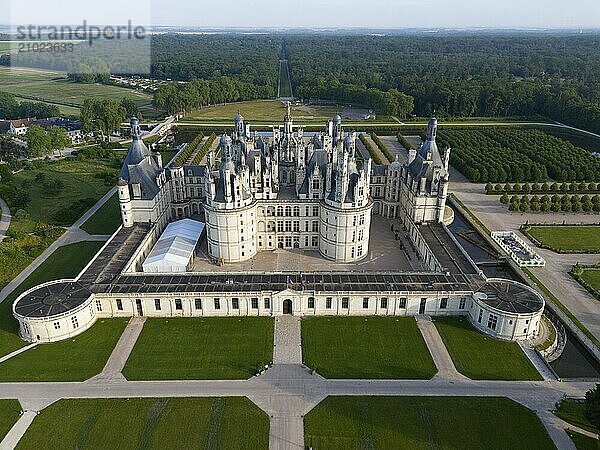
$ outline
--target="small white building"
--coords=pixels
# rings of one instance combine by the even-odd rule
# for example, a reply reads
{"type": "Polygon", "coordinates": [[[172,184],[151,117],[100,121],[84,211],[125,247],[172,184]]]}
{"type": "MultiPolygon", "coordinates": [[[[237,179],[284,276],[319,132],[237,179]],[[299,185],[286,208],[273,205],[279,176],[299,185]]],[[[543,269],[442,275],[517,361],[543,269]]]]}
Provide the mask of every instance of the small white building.
{"type": "Polygon", "coordinates": [[[145,273],[182,273],[191,269],[195,252],[196,246],[205,228],[205,223],[190,219],[183,219],[169,224],[155,244],[142,266],[145,273]]]}

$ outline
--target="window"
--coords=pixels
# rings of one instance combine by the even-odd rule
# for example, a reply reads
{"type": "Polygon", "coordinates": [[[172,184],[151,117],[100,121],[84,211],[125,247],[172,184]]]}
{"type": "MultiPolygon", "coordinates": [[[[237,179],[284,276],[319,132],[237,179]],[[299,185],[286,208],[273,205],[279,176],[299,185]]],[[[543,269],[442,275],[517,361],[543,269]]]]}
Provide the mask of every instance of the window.
{"type": "Polygon", "coordinates": [[[359,221],[359,225],[364,225],[365,223],[365,216],[363,213],[361,216],[360,214],[359,221]]]}
{"type": "Polygon", "coordinates": [[[363,252],[363,246],[361,245],[360,244],[357,248],[357,255],[358,257],[362,256],[363,252]]]}
{"type": "Polygon", "coordinates": [[[270,309],[270,299],[268,298],[264,298],[264,305],[265,309],[270,309]]]}
{"type": "Polygon", "coordinates": [[[295,217],[299,217],[300,215],[300,210],[299,206],[294,206],[293,210],[293,214],[295,217]]]}
{"type": "Polygon", "coordinates": [[[286,248],[291,248],[292,246],[292,237],[290,236],[286,236],[285,239],[285,244],[286,248]]]}
{"type": "Polygon", "coordinates": [[[311,215],[316,216],[320,215],[319,214],[319,211],[318,206],[314,206],[313,209],[313,214],[311,215]]]}
{"type": "Polygon", "coordinates": [[[237,310],[239,309],[239,299],[237,298],[232,298],[232,309],[237,310]]]}
{"type": "Polygon", "coordinates": [[[399,301],[399,308],[404,309],[406,308],[407,300],[407,298],[400,298],[399,301]]]}
{"type": "Polygon", "coordinates": [[[155,299],[154,301],[155,305],[155,309],[156,311],[160,311],[162,309],[161,306],[161,300],[159,299],[155,299]]]}
{"type": "Polygon", "coordinates": [[[100,300],[96,300],[96,308],[98,312],[101,312],[102,310],[102,305],[100,300]]]}
{"type": "Polygon", "coordinates": [[[465,309],[466,303],[466,299],[462,298],[461,297],[459,304],[459,309],[465,309]]]}
{"type": "Polygon", "coordinates": [[[285,216],[289,217],[290,216],[293,214],[291,212],[292,210],[290,206],[286,206],[285,209],[285,216]]]}
{"type": "Polygon", "coordinates": [[[54,322],[53,325],[55,330],[59,330],[60,328],[60,322],[56,321],[58,322],[54,322]]]}
{"type": "Polygon", "coordinates": [[[309,297],[308,300],[308,308],[310,309],[314,309],[315,307],[315,298],[313,297],[309,297]]]}
{"type": "Polygon", "coordinates": [[[311,243],[312,247],[317,247],[318,245],[318,236],[312,236],[311,241],[311,243]]]}
{"type": "Polygon", "coordinates": [[[283,208],[282,206],[278,206],[277,209],[277,216],[283,216],[283,208]]]}
{"type": "Polygon", "coordinates": [[[362,228],[360,231],[359,229],[358,236],[358,240],[361,241],[364,239],[364,231],[362,228]]]}
{"type": "Polygon", "coordinates": [[[480,309],[478,319],[478,323],[481,323],[482,321],[483,315],[483,311],[484,310],[480,309]]]}
{"type": "Polygon", "coordinates": [[[347,297],[343,297],[342,300],[342,309],[348,309],[349,307],[349,298],[347,297]]]}
{"type": "Polygon", "coordinates": [[[299,232],[300,230],[300,222],[298,221],[294,221],[293,224],[293,231],[295,232],[299,232]]]}
{"type": "Polygon", "coordinates": [[[258,309],[258,298],[251,298],[251,308],[254,309],[258,309]]]}
{"type": "Polygon", "coordinates": [[[370,298],[366,297],[364,298],[363,299],[363,309],[367,309],[369,306],[369,299],[370,298]]]}
{"type": "Polygon", "coordinates": [[[314,190],[318,190],[319,188],[319,179],[317,178],[313,178],[312,183],[312,187],[314,190]]]}
{"type": "Polygon", "coordinates": [[[380,305],[381,308],[383,309],[387,309],[388,307],[388,299],[386,298],[381,298],[380,305]]]}
{"type": "Polygon", "coordinates": [[[285,231],[287,232],[291,232],[292,230],[292,221],[285,221],[285,231]]]}
{"type": "Polygon", "coordinates": [[[123,306],[122,301],[121,299],[116,299],[116,302],[117,310],[121,311],[123,310],[123,306]]]}
{"type": "Polygon", "coordinates": [[[71,319],[73,329],[79,328],[78,327],[78,320],[76,316],[72,316],[71,319]]]}
{"type": "Polygon", "coordinates": [[[331,309],[332,307],[332,297],[327,297],[326,300],[326,309],[331,309]]]}
{"type": "Polygon", "coordinates": [[[314,232],[318,232],[319,228],[318,225],[318,221],[312,221],[312,231],[314,232]]]}
{"type": "Polygon", "coordinates": [[[493,329],[491,330],[496,330],[497,325],[498,317],[495,315],[490,314],[489,318],[488,319],[488,328],[493,329]]]}
{"type": "Polygon", "coordinates": [[[282,221],[278,221],[277,224],[277,231],[279,232],[283,232],[284,230],[284,224],[283,226],[284,222],[282,221]]]}
{"type": "Polygon", "coordinates": [[[448,298],[442,298],[440,302],[440,308],[443,309],[447,309],[448,302],[448,298]]]}
{"type": "Polygon", "coordinates": [[[182,300],[180,299],[175,299],[175,309],[178,310],[182,310],[182,300]]]}
{"type": "Polygon", "coordinates": [[[202,308],[202,299],[198,298],[196,298],[195,301],[195,309],[197,310],[201,310],[202,308]]]}
{"type": "Polygon", "coordinates": [[[214,298],[214,309],[216,310],[220,310],[220,299],[218,298],[214,298]]]}

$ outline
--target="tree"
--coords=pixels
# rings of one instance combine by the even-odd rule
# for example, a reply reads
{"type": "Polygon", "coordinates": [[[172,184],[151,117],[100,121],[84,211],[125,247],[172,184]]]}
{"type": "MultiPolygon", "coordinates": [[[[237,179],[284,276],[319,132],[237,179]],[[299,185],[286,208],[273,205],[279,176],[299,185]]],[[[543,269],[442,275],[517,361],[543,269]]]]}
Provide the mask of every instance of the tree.
{"type": "Polygon", "coordinates": [[[595,388],[588,391],[585,396],[585,414],[587,419],[598,429],[600,429],[600,384],[596,384],[595,388]]]}
{"type": "Polygon", "coordinates": [[[493,186],[491,182],[488,182],[485,187],[486,193],[489,194],[493,191],[493,186]]]}
{"type": "Polygon", "coordinates": [[[500,201],[503,204],[508,204],[509,202],[509,197],[507,193],[505,193],[501,196],[500,201]]]}
{"type": "Polygon", "coordinates": [[[65,147],[70,146],[72,142],[70,137],[66,130],[60,127],[53,126],[48,129],[47,133],[49,140],[49,146],[51,150],[57,150],[62,151],[65,147]]]}
{"type": "Polygon", "coordinates": [[[114,100],[108,99],[101,100],[97,99],[86,99],[81,109],[80,119],[82,123],[85,132],[96,132],[101,134],[103,140],[107,140],[112,132],[119,130],[122,122],[126,120],[126,110],[114,100]]]}
{"type": "Polygon", "coordinates": [[[28,153],[32,156],[36,157],[44,155],[49,153],[51,149],[51,142],[49,137],[43,128],[36,125],[29,126],[25,136],[27,143],[28,153]]]}
{"type": "Polygon", "coordinates": [[[509,211],[515,211],[519,210],[519,203],[517,202],[511,202],[511,204],[509,206],[509,211]]]}
{"type": "Polygon", "coordinates": [[[120,103],[120,106],[124,109],[126,117],[129,118],[136,117],[140,120],[142,120],[142,116],[136,103],[132,100],[128,98],[123,98],[120,103]]]}

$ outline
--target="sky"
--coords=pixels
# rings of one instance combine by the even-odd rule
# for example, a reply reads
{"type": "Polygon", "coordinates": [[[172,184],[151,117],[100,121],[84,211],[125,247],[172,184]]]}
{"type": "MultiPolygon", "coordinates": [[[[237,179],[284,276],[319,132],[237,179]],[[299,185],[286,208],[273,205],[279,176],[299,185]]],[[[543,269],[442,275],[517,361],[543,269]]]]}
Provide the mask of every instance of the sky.
{"type": "Polygon", "coordinates": [[[9,8],[0,10],[0,23],[19,24],[79,24],[85,18],[88,23],[105,24],[127,23],[128,18],[141,25],[190,26],[212,28],[241,27],[248,28],[348,28],[352,27],[379,28],[600,28],[600,0],[350,0],[231,0],[227,1],[185,0],[104,0],[100,1],[78,0],[4,0],[9,2],[9,8]]]}

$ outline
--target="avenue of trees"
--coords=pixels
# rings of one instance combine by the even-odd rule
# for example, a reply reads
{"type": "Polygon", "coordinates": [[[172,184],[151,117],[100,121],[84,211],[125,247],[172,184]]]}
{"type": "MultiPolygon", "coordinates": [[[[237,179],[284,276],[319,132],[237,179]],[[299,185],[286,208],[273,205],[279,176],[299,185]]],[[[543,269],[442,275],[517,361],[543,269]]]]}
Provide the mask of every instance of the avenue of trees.
{"type": "Polygon", "coordinates": [[[591,196],[586,194],[581,196],[577,194],[571,195],[565,194],[561,195],[555,194],[553,195],[545,194],[541,196],[524,194],[520,196],[515,194],[511,196],[505,192],[500,198],[500,203],[508,206],[509,211],[514,211],[527,212],[525,211],[546,212],[600,212],[600,195],[591,196]]]}
{"type": "MultiPolygon", "coordinates": [[[[600,131],[600,35],[523,34],[507,35],[464,35],[456,34],[425,36],[411,34],[393,36],[325,35],[297,35],[286,37],[292,80],[296,95],[304,98],[319,97],[342,101],[354,96],[347,93],[374,90],[387,93],[396,90],[414,98],[414,113],[426,117],[434,112],[441,117],[508,116],[529,116],[542,115],[590,130],[600,131]]],[[[376,107],[375,103],[363,100],[366,106],[376,107]]]]}
{"type": "Polygon", "coordinates": [[[136,104],[131,99],[123,98],[120,102],[110,99],[100,99],[90,98],[85,100],[81,109],[80,118],[84,132],[94,132],[100,134],[103,140],[108,140],[111,133],[120,130],[122,123],[127,121],[134,116],[139,116],[139,112],[136,104]]]}

